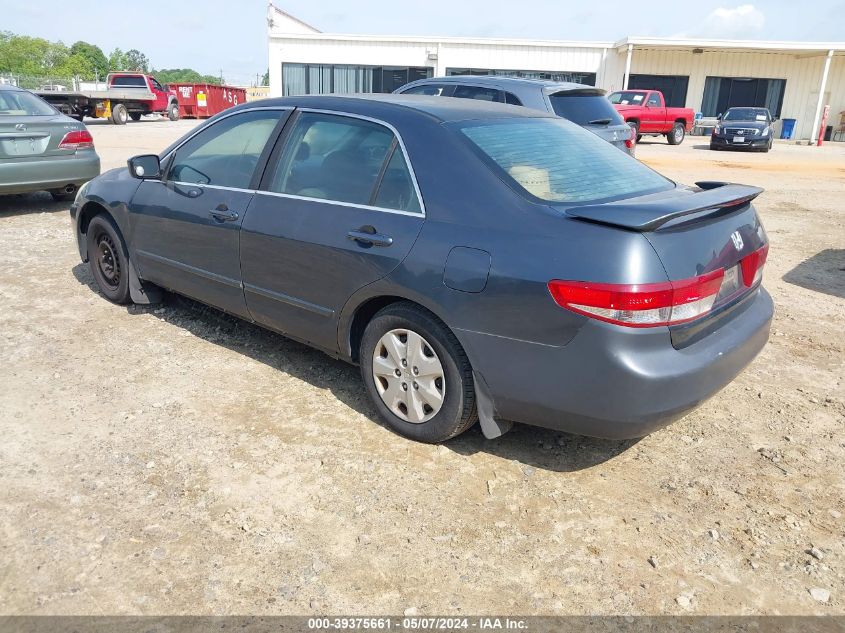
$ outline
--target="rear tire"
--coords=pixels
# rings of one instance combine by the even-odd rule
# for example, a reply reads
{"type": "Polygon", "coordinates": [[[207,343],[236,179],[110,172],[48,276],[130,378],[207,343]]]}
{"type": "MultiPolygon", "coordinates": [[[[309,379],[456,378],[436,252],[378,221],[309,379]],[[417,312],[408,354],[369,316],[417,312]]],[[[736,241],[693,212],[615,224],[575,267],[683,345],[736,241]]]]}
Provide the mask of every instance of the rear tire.
{"type": "Polygon", "coordinates": [[[400,302],[389,306],[377,313],[366,327],[359,349],[359,361],[365,387],[381,419],[394,431],[413,440],[430,443],[443,442],[464,432],[477,421],[477,416],[472,369],[465,353],[453,333],[433,314],[411,302],[400,302]]]}
{"type": "Polygon", "coordinates": [[[676,122],[671,130],[667,136],[667,140],[670,145],[678,145],[682,143],[685,137],[685,129],[684,124],[680,122],[676,122]]]}
{"type": "Polygon", "coordinates": [[[174,103],[169,106],[168,111],[168,117],[170,121],[178,121],[180,117],[178,104],[174,103]]]}
{"type": "Polygon", "coordinates": [[[87,231],[87,249],[90,270],[102,294],[110,301],[117,304],[126,304],[130,302],[129,275],[129,259],[126,246],[116,226],[109,216],[101,214],[96,216],[90,221],[87,231]]]}
{"type": "Polygon", "coordinates": [[[129,116],[128,112],[125,105],[119,103],[114,105],[111,112],[111,119],[114,124],[119,125],[123,125],[127,123],[129,116]]]}

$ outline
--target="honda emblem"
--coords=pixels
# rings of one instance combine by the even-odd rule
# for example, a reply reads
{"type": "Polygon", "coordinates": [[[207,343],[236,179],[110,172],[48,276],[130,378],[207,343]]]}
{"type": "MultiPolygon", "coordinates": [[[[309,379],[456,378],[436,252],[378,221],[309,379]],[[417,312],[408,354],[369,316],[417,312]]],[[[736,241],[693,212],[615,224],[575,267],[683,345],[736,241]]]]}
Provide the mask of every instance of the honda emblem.
{"type": "Polygon", "coordinates": [[[741,251],[744,245],[742,237],[739,231],[734,231],[730,236],[733,243],[737,251],[741,251]]]}

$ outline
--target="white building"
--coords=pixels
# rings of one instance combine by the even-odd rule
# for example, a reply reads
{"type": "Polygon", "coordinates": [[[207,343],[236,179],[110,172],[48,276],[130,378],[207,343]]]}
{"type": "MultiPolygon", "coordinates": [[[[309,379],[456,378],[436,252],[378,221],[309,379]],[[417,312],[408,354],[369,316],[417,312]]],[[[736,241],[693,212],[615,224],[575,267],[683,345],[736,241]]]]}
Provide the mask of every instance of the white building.
{"type": "Polygon", "coordinates": [[[823,106],[830,105],[828,125],[839,126],[840,113],[845,111],[845,42],[783,42],[700,40],[628,37],[616,42],[584,42],[408,36],[378,36],[323,33],[270,4],[268,13],[270,96],[323,93],[390,92],[407,82],[420,78],[456,74],[503,74],[574,81],[595,85],[611,91],[626,87],[662,89],[669,105],[689,107],[709,118],[731,106],[752,105],[768,107],[779,119],[797,119],[794,138],[815,140],[823,106]]]}

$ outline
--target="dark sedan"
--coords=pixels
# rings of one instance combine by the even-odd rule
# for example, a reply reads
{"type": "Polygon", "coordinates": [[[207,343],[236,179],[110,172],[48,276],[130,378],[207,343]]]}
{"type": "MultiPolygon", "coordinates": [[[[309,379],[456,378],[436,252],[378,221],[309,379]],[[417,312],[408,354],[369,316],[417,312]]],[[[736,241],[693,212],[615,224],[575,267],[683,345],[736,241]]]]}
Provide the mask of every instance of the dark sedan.
{"type": "Polygon", "coordinates": [[[677,185],[572,122],[526,108],[467,100],[393,95],[373,97],[317,96],[269,100],[239,106],[213,118],[158,155],[140,156],[90,182],[71,209],[80,252],[104,296],[117,303],[152,303],[166,287],[360,365],[365,386],[381,419],[403,436],[436,443],[458,435],[479,420],[487,438],[503,434],[515,421],[594,436],[639,437],[676,420],[731,381],[761,350],[768,338],[773,303],[760,282],[769,242],[751,201],[761,189],[713,182],[690,188],[677,185]]]}
{"type": "Polygon", "coordinates": [[[738,107],[728,109],[719,120],[711,135],[710,149],[715,150],[727,148],[734,149],[754,149],[767,152],[772,148],[773,140],[773,119],[768,109],[752,107],[738,107]]]}

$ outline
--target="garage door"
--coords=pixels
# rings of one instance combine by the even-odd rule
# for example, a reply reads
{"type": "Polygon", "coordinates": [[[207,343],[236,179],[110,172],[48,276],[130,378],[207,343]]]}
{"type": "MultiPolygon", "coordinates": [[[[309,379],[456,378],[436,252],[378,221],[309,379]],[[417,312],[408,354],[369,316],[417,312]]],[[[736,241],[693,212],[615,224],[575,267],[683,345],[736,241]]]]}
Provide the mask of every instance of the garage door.
{"type": "Polygon", "coordinates": [[[689,80],[688,76],[653,75],[639,74],[631,74],[629,79],[628,88],[633,89],[656,90],[662,92],[666,101],[666,105],[670,107],[685,107],[689,80]]]}

